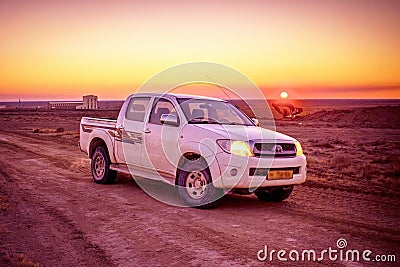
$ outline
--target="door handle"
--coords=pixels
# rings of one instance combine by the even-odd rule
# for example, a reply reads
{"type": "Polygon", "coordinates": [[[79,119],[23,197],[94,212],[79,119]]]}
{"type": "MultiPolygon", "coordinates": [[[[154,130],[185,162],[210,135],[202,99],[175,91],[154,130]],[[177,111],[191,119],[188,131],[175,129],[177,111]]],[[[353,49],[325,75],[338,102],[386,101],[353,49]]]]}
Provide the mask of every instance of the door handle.
{"type": "Polygon", "coordinates": [[[122,124],[121,126],[118,126],[117,129],[122,130],[126,129],[125,128],[122,124]]]}
{"type": "Polygon", "coordinates": [[[144,131],[144,133],[151,133],[151,130],[149,128],[145,128],[144,131]]]}

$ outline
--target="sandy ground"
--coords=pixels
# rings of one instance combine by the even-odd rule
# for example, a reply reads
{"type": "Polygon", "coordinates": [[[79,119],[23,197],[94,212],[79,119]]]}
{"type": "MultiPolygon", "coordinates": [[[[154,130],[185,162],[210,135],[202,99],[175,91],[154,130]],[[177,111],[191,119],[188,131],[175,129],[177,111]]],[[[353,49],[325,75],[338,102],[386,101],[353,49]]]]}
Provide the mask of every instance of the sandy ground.
{"type": "MultiPolygon", "coordinates": [[[[238,265],[261,266],[268,264],[287,266],[300,265],[306,263],[282,262],[275,257],[273,261],[259,262],[256,253],[267,245],[269,250],[313,249],[317,251],[336,247],[336,242],[340,237],[347,240],[347,249],[371,250],[374,254],[395,254],[399,262],[400,235],[399,182],[400,124],[395,118],[400,118],[400,107],[364,109],[363,114],[368,114],[368,119],[358,120],[360,110],[322,112],[313,114],[299,121],[277,121],[277,130],[300,139],[308,159],[308,182],[296,187],[290,198],[280,203],[262,203],[252,196],[227,195],[216,209],[208,210],[172,207],[151,198],[128,176],[119,175],[114,185],[100,185],[93,183],[90,172],[90,161],[77,147],[79,120],[82,115],[114,118],[117,111],[84,113],[76,112],[0,111],[0,266],[167,266],[234,266],[238,265]],[[394,114],[392,120],[381,119],[382,114],[394,114]],[[54,133],[58,127],[64,127],[64,132],[54,133]]],[[[323,262],[307,262],[307,266],[320,265],[358,266],[365,265],[396,266],[396,263],[329,261],[326,257],[323,262]]],[[[164,191],[172,190],[167,185],[164,191]]]]}

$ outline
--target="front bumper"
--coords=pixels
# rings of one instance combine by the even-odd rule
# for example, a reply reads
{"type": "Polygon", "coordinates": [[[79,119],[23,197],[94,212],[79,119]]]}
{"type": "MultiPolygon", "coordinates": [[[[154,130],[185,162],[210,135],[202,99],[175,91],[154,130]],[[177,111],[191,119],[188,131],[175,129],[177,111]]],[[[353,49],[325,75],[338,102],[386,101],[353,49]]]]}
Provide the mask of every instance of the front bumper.
{"type": "Polygon", "coordinates": [[[234,156],[221,153],[222,154],[217,155],[217,159],[221,175],[219,181],[213,184],[215,187],[228,189],[237,188],[252,188],[276,186],[282,186],[300,184],[306,181],[306,158],[304,155],[295,157],[281,158],[270,158],[248,157],[234,156]],[[266,175],[259,174],[251,175],[253,172],[249,170],[253,168],[274,170],[275,169],[285,169],[289,168],[298,169],[298,173],[293,174],[293,178],[291,179],[268,180],[266,175]]]}

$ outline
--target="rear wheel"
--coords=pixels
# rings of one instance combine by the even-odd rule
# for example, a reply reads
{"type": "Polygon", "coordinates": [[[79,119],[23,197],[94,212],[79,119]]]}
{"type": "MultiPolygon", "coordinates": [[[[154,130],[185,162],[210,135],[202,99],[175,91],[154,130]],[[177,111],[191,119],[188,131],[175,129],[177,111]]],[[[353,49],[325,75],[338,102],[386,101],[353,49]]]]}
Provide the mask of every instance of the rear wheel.
{"type": "Polygon", "coordinates": [[[91,158],[91,169],[93,178],[96,183],[101,184],[113,183],[115,180],[117,173],[116,171],[110,170],[111,161],[110,160],[107,149],[105,147],[101,146],[97,147],[91,158]]]}
{"type": "Polygon", "coordinates": [[[288,198],[292,192],[294,187],[295,186],[291,185],[290,186],[270,187],[257,189],[254,193],[261,201],[278,202],[282,201],[288,198]]]}
{"type": "Polygon", "coordinates": [[[212,208],[217,204],[217,200],[221,198],[224,194],[223,190],[213,187],[211,176],[207,167],[205,163],[198,159],[191,161],[187,161],[179,172],[177,184],[178,186],[178,191],[181,198],[187,206],[201,208],[212,208]]]}

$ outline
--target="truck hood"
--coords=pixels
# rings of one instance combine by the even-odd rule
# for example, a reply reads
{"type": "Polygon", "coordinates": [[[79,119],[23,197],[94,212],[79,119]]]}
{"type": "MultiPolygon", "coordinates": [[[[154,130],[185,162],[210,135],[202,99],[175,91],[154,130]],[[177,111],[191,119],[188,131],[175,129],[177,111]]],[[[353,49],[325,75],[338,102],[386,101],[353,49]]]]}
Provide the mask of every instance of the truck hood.
{"type": "Polygon", "coordinates": [[[220,139],[226,139],[246,141],[253,140],[272,140],[291,141],[295,141],[295,139],[289,136],[270,130],[260,127],[253,126],[231,125],[207,124],[193,124],[194,128],[205,130],[220,136],[220,139]]]}

